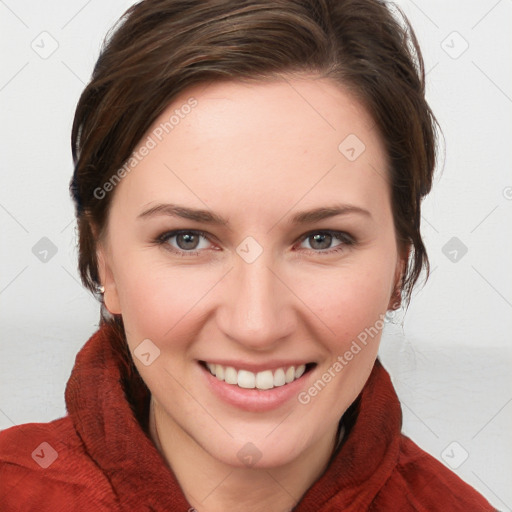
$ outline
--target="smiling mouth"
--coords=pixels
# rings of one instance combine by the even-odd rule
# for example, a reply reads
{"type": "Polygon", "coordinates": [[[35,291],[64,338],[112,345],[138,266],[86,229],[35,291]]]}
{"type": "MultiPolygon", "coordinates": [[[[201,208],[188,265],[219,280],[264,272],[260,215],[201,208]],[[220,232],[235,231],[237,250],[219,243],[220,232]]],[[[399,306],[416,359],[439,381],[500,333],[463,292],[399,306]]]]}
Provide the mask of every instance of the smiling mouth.
{"type": "Polygon", "coordinates": [[[269,390],[278,387],[284,386],[297,380],[316,366],[316,363],[310,363],[293,366],[278,368],[274,370],[266,370],[255,373],[247,370],[237,370],[234,367],[200,361],[200,364],[219,380],[231,385],[246,389],[250,389],[269,390]]]}

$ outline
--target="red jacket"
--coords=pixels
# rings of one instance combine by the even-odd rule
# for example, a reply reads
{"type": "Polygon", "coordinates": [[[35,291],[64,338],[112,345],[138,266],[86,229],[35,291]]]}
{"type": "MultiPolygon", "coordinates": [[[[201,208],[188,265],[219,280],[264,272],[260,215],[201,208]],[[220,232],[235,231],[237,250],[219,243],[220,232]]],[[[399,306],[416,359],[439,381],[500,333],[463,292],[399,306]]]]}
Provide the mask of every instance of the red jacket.
{"type": "MultiPolygon", "coordinates": [[[[193,510],[186,500],[176,479],[148,435],[149,392],[109,326],[103,325],[88,341],[78,354],[65,393],[68,415],[48,423],[31,423],[13,427],[0,432],[0,512],[58,512],[62,511],[127,512],[149,511],[184,512],[193,510]]],[[[431,511],[490,512],[495,510],[483,497],[442,464],[401,433],[401,408],[388,374],[377,359],[371,374],[360,395],[343,418],[351,417],[341,447],[322,476],[304,495],[294,512],[431,511]]]]}

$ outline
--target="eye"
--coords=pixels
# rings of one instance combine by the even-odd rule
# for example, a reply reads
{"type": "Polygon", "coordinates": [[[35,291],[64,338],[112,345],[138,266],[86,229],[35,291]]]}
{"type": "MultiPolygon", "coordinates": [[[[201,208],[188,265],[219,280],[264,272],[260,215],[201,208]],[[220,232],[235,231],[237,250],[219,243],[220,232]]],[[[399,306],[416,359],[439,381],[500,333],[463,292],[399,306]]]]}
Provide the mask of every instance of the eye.
{"type": "Polygon", "coordinates": [[[159,244],[163,245],[165,244],[171,251],[180,255],[198,255],[197,249],[205,249],[209,247],[200,244],[202,238],[209,240],[205,232],[194,230],[180,230],[176,231],[167,232],[159,236],[156,241],[159,244]],[[170,243],[173,239],[177,247],[170,243]]]}
{"type": "Polygon", "coordinates": [[[348,246],[354,245],[356,240],[347,233],[338,231],[326,230],[328,231],[320,231],[308,233],[301,238],[301,242],[308,242],[311,248],[307,251],[321,254],[332,254],[332,253],[344,250],[348,246]],[[340,242],[332,248],[330,248],[331,243],[336,240],[340,242]]]}

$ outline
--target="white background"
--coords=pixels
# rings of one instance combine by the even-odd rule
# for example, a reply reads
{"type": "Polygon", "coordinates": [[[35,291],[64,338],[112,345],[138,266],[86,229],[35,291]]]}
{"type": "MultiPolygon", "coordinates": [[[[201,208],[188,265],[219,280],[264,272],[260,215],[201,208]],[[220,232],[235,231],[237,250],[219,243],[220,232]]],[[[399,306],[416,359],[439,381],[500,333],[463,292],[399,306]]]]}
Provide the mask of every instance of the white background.
{"type": "MultiPolygon", "coordinates": [[[[454,471],[481,492],[500,510],[512,510],[512,379],[511,375],[512,285],[512,180],[511,167],[512,127],[512,0],[445,1],[438,0],[403,0],[398,3],[410,18],[423,50],[427,73],[427,97],[444,131],[446,152],[443,169],[438,171],[433,193],[424,203],[422,230],[434,272],[426,285],[415,293],[410,309],[385,330],[381,350],[381,359],[390,373],[403,406],[404,432],[431,454],[452,467],[468,456],[454,471]],[[460,248],[449,247],[442,249],[455,236],[460,248]],[[462,256],[460,243],[468,249],[462,256]]],[[[0,0],[0,33],[2,65],[0,69],[1,149],[0,170],[0,429],[27,422],[46,422],[65,415],[64,389],[78,351],[98,326],[99,306],[81,286],[76,269],[76,240],[73,206],[67,190],[72,172],[70,136],[75,104],[88,79],[107,30],[132,2],[117,0],[30,1],[0,0]],[[51,240],[58,252],[44,263],[31,250],[43,236],[51,240]],[[39,55],[53,46],[59,45],[51,55],[39,55]]]]}

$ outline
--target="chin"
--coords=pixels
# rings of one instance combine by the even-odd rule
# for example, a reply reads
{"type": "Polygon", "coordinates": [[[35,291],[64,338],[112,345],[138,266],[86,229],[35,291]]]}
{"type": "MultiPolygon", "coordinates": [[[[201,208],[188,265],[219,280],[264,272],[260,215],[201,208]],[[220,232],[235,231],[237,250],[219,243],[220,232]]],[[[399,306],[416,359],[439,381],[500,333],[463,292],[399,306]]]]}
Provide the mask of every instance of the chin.
{"type": "Polygon", "coordinates": [[[294,433],[284,429],[276,436],[279,427],[277,422],[270,427],[252,431],[246,426],[244,435],[222,440],[209,437],[203,440],[196,439],[209,454],[218,461],[233,467],[244,469],[271,469],[286,466],[302,456],[319,441],[307,436],[301,428],[294,433]],[[274,430],[274,435],[268,435],[274,430]]]}

